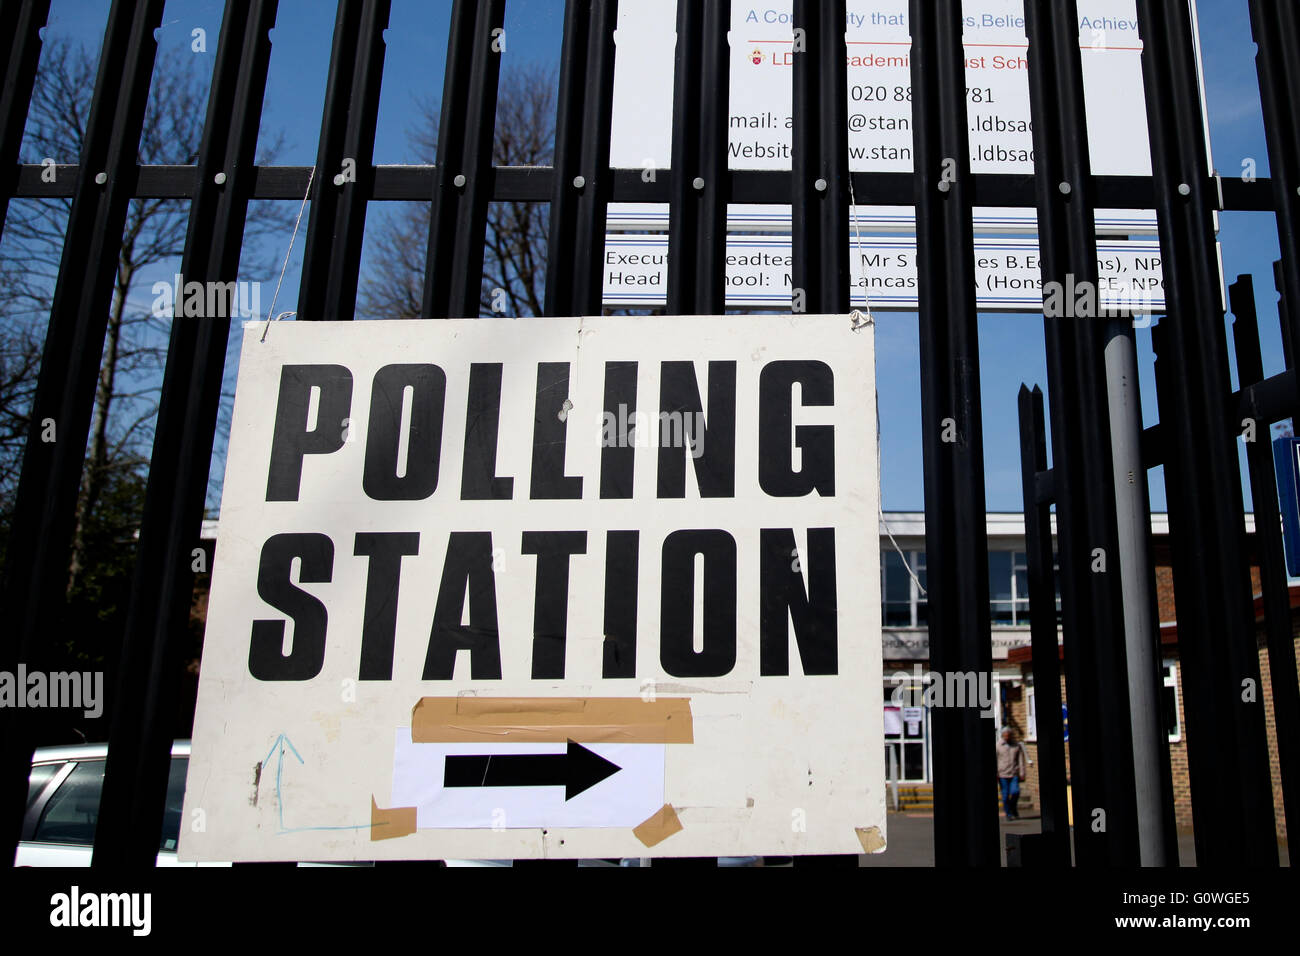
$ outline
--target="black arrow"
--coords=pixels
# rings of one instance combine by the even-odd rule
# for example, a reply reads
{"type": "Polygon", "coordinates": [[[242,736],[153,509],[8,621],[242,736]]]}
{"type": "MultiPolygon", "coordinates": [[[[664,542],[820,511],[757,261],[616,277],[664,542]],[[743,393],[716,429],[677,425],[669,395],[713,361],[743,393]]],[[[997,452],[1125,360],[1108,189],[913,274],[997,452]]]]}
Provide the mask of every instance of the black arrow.
{"type": "Polygon", "coordinates": [[[617,765],[569,739],[566,752],[561,754],[449,755],[445,757],[444,787],[519,787],[564,786],[567,801],[622,769],[617,765]]]}

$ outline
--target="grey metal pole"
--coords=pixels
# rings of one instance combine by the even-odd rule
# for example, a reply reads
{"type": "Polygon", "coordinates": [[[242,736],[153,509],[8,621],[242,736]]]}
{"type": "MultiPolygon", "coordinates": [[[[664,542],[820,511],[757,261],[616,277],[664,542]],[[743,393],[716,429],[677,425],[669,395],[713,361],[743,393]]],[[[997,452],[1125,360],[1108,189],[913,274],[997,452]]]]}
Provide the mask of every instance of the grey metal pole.
{"type": "Polygon", "coordinates": [[[1156,636],[1149,585],[1149,513],[1147,489],[1140,447],[1142,424],[1134,337],[1131,319],[1111,319],[1107,324],[1104,354],[1108,396],[1122,593],[1140,861],[1142,866],[1167,866],[1169,858],[1163,815],[1166,785],[1161,749],[1163,731],[1159,705],[1158,663],[1155,656],[1156,636]]]}

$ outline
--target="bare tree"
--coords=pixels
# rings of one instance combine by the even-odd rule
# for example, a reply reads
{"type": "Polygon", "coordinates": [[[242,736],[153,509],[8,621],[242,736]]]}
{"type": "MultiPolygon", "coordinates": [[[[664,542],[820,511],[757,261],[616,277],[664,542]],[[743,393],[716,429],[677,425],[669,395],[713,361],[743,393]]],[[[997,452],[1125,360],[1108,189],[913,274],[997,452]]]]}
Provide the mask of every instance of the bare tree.
{"type": "Polygon", "coordinates": [[[30,326],[17,315],[19,277],[8,267],[0,270],[0,313],[14,318],[0,325],[0,523],[7,535],[7,519],[11,512],[30,421],[30,414],[41,357],[41,342],[30,326]]]}
{"type": "MultiPolygon", "coordinates": [[[[543,311],[549,216],[548,203],[502,202],[489,206],[480,306],[482,314],[492,314],[494,295],[505,300],[506,314],[517,316],[539,315],[543,311]]],[[[428,203],[406,203],[378,223],[369,254],[368,269],[359,300],[359,313],[370,318],[417,317],[420,311],[431,208],[428,203]]],[[[541,64],[526,64],[504,72],[500,83],[493,150],[494,166],[545,166],[553,163],[555,101],[557,77],[554,67],[541,64]]],[[[431,164],[436,161],[439,123],[439,109],[427,102],[419,104],[420,121],[408,136],[420,162],[431,164]]]]}
{"type": "MultiPolygon", "coordinates": [[[[106,488],[116,476],[140,470],[147,462],[172,315],[154,313],[152,296],[140,288],[148,273],[169,262],[180,262],[188,224],[189,205],[187,201],[139,198],[131,200],[120,247],[76,515],[68,580],[70,595],[86,570],[86,527],[106,488]]],[[[73,163],[84,140],[98,61],[94,51],[53,40],[43,49],[21,158],[28,163],[73,163]]],[[[208,79],[203,70],[210,60],[172,51],[158,56],[138,154],[141,165],[191,165],[197,162],[205,114],[208,79]]],[[[26,306],[17,310],[33,324],[48,315],[59,268],[71,200],[55,199],[11,204],[3,251],[9,271],[21,267],[24,278],[16,295],[26,306]]],[[[250,217],[247,235],[255,237],[285,225],[287,212],[250,217]]]]}

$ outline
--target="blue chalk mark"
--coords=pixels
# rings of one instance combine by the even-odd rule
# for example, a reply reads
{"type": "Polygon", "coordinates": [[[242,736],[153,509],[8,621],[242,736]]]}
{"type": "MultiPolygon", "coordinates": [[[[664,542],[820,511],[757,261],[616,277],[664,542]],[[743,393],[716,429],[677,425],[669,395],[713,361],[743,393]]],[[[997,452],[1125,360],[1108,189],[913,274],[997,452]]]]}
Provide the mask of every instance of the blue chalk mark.
{"type": "Polygon", "coordinates": [[[284,757],[284,748],[286,744],[300,763],[306,763],[286,735],[280,732],[273,744],[264,763],[269,762],[270,758],[278,749],[276,783],[276,794],[279,818],[279,828],[281,832],[285,831],[283,819],[282,776],[284,757]]]}
{"type": "Polygon", "coordinates": [[[276,781],[276,796],[278,811],[278,827],[277,834],[311,831],[372,829],[373,824],[353,825],[315,826],[288,828],[284,826],[284,802],[282,796],[282,775],[285,745],[304,766],[305,762],[286,734],[280,732],[263,762],[264,767],[278,749],[276,781]]]}
{"type": "Polygon", "coordinates": [[[300,763],[304,763],[303,759],[287,736],[281,732],[277,737],[270,750],[264,763],[269,760],[271,756],[280,745],[282,743],[287,744],[297,758],[299,759],[300,763]]]}

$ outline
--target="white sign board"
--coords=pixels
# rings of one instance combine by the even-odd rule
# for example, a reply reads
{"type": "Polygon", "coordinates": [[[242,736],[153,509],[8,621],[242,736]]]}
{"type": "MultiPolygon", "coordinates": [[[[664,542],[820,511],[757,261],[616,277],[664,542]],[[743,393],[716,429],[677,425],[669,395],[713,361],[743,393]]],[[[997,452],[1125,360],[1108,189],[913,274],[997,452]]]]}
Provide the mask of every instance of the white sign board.
{"type": "MultiPolygon", "coordinates": [[[[1043,312],[1044,301],[1039,250],[1035,239],[975,237],[975,273],[978,307],[985,310],[1043,312]]],[[[918,306],[918,278],[915,240],[909,237],[863,237],[860,248],[856,238],[851,240],[857,262],[851,265],[850,287],[852,306],[875,310],[915,310],[918,306]]],[[[727,308],[792,308],[792,250],[789,236],[729,236],[727,250],[727,308]]],[[[603,301],[607,307],[647,308],[665,305],[668,237],[664,234],[630,234],[606,236],[603,301]]],[[[1165,306],[1159,243],[1154,240],[1098,241],[1099,292],[1103,309],[1148,314],[1165,306]]],[[[1076,298],[1072,291],[1062,290],[1071,302],[1076,298]]]]}
{"type": "Polygon", "coordinates": [[[902,710],[902,718],[907,727],[907,736],[916,736],[920,734],[921,728],[921,724],[924,718],[924,709],[920,707],[904,707],[902,710]]]}
{"type": "MultiPolygon", "coordinates": [[[[908,0],[848,0],[846,16],[849,168],[855,171],[912,172],[913,144],[908,0]]],[[[965,0],[963,7],[971,171],[975,173],[1033,174],[1033,147],[1023,0],[965,0]]],[[[733,169],[787,169],[791,168],[793,31],[792,0],[731,4],[728,166],[733,169]]],[[[1103,176],[1149,176],[1151,172],[1135,0],[1079,0],[1080,40],[1092,173],[1103,176]]],[[[611,154],[613,167],[666,167],[670,156],[676,4],[673,0],[623,0],[619,5],[611,154]]],[[[1103,232],[1155,232],[1154,213],[1134,210],[1098,210],[1098,229],[1103,232]]],[[[975,226],[989,231],[1032,230],[1034,209],[977,209],[975,226]]],[[[630,217],[663,228],[667,210],[619,204],[611,207],[612,220],[630,217]]],[[[751,228],[744,221],[776,215],[788,229],[788,208],[733,206],[734,228],[751,228]]],[[[863,207],[866,228],[895,228],[896,209],[863,207]]]]}
{"type": "Polygon", "coordinates": [[[687,856],[876,852],[885,842],[882,712],[869,690],[882,684],[873,333],[841,316],[760,316],[286,323],[246,326],[229,448],[179,852],[183,860],[307,860],[687,856]]]}
{"type": "Polygon", "coordinates": [[[902,731],[902,721],[900,708],[886,705],[883,709],[884,729],[886,736],[894,736],[901,735],[902,731]]]}

